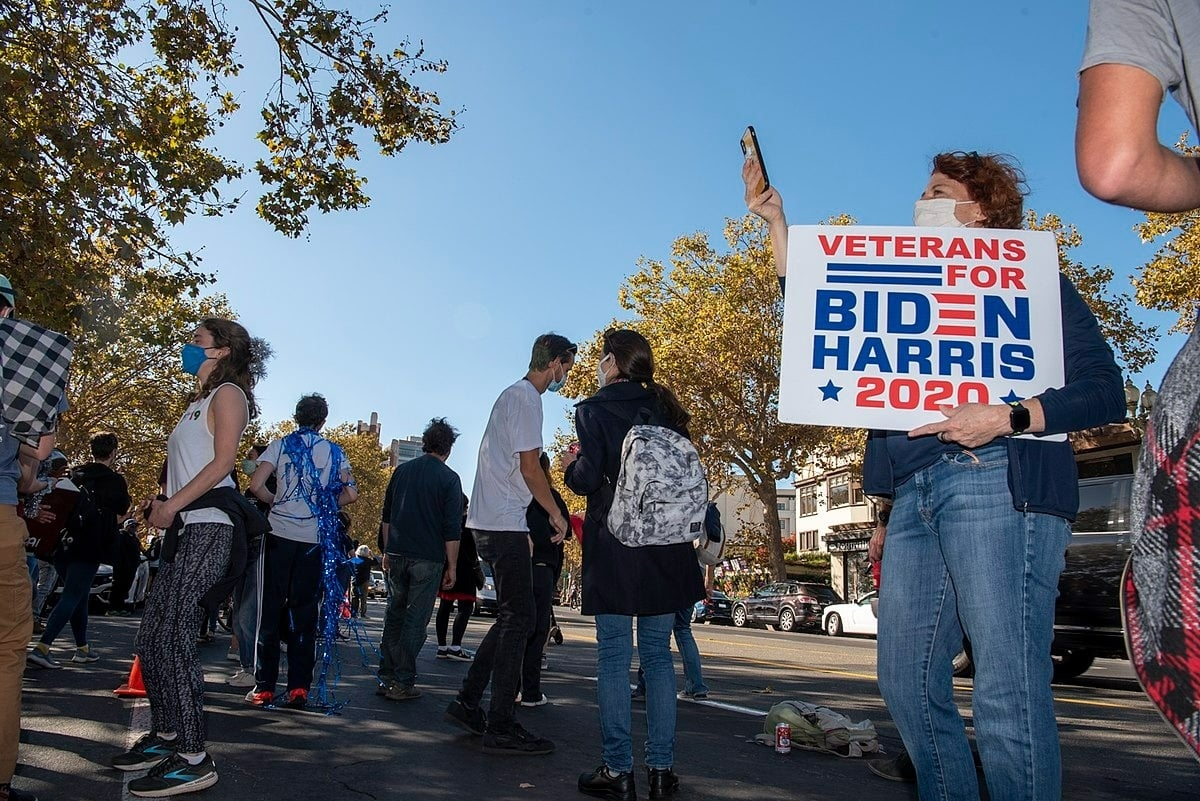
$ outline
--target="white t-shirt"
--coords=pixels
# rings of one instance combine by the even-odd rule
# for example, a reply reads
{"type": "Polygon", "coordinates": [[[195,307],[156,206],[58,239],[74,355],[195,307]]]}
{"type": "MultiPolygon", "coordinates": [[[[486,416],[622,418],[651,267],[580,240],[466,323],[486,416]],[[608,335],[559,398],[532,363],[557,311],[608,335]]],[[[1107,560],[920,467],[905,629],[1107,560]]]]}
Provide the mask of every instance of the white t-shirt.
{"type": "MultiPolygon", "coordinates": [[[[242,397],[245,403],[245,394],[235,383],[220,384],[205,397],[190,403],[168,439],[166,494],[172,496],[188,483],[213,460],[215,455],[214,434],[209,428],[208,415],[209,408],[218,391],[227,386],[233,387],[242,397]]],[[[181,513],[183,524],[211,523],[232,524],[228,515],[216,509],[200,509],[181,513]]],[[[227,474],[214,486],[219,487],[236,487],[235,481],[227,474]]]]}
{"type": "Polygon", "coordinates": [[[542,443],[543,410],[540,394],[530,381],[522,379],[503,391],[494,405],[481,442],[467,520],[467,527],[488,531],[527,531],[526,511],[533,497],[520,471],[519,452],[541,449],[542,443]]]}
{"type": "MultiPolygon", "coordinates": [[[[314,495],[317,488],[307,476],[303,476],[298,468],[282,450],[283,439],[273,440],[257,461],[273,465],[277,483],[275,499],[269,514],[272,534],[289,540],[314,544],[320,542],[317,520],[306,499],[314,495]]],[[[329,487],[336,477],[332,473],[334,451],[341,455],[341,472],[344,480],[350,479],[350,465],[339,446],[330,442],[311,430],[307,430],[301,433],[312,452],[313,462],[318,474],[321,488],[329,487]]]]}

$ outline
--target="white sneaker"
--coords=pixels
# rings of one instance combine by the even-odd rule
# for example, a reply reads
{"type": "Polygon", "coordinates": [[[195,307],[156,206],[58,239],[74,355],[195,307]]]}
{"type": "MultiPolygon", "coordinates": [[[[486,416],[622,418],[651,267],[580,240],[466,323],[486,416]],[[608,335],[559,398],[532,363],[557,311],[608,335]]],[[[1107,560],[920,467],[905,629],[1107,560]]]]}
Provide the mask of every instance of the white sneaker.
{"type": "Polygon", "coordinates": [[[549,704],[549,699],[543,692],[537,700],[521,700],[520,703],[522,707],[540,707],[549,704]]]}
{"type": "Polygon", "coordinates": [[[240,669],[225,681],[226,683],[235,688],[250,688],[255,686],[255,677],[253,673],[249,673],[244,670],[240,669]]]}

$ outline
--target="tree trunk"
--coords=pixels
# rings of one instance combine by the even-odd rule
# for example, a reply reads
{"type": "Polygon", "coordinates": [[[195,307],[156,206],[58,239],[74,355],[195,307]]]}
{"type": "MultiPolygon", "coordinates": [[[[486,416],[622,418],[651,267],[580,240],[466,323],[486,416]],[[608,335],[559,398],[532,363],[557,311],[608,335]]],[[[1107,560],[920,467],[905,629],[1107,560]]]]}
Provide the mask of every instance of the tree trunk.
{"type": "Polygon", "coordinates": [[[774,483],[768,484],[760,484],[752,481],[752,488],[764,507],[765,540],[767,545],[769,560],[769,567],[773,580],[780,581],[786,579],[786,571],[777,503],[778,499],[774,483]]]}

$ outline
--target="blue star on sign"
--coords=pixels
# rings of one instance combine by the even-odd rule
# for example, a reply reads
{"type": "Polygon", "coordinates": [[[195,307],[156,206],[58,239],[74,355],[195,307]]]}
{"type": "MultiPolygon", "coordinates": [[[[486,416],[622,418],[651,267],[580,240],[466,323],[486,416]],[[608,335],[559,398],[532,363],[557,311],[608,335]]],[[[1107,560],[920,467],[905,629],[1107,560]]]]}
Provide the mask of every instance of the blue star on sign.
{"type": "Polygon", "coordinates": [[[1024,399],[1023,397],[1016,394],[1015,391],[1010,389],[1007,395],[1001,397],[1000,399],[1005,403],[1012,404],[1010,403],[1018,402],[1024,399]]]}
{"type": "Polygon", "coordinates": [[[832,399],[836,401],[839,400],[838,394],[844,387],[836,386],[830,379],[825,386],[818,387],[822,393],[822,399],[823,401],[832,399]]]}

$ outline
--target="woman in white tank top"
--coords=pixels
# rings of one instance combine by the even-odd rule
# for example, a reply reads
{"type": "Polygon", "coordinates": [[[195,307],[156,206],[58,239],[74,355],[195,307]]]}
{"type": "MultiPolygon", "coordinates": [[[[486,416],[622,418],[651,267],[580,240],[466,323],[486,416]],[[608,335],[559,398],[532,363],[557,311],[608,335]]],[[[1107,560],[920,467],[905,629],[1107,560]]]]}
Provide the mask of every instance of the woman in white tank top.
{"type": "Polygon", "coordinates": [[[248,333],[239,323],[209,318],[198,327],[181,353],[183,370],[197,377],[196,387],[181,418],[167,440],[166,499],[147,502],[149,524],[166,530],[179,518],[182,525],[173,562],[162,564],[144,612],[135,647],[151,707],[152,727],[129,751],[113,758],[113,766],[128,771],[150,769],[149,774],[128,784],[132,795],[157,797],[201,790],[217,782],[215,764],[206,751],[202,680],[196,647],[196,635],[203,613],[199,599],[223,577],[228,567],[234,528],[228,516],[215,509],[181,510],[217,486],[235,486],[231,474],[236,463],[239,444],[250,418],[258,414],[252,391],[260,361],[248,333]]]}

